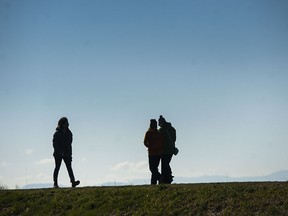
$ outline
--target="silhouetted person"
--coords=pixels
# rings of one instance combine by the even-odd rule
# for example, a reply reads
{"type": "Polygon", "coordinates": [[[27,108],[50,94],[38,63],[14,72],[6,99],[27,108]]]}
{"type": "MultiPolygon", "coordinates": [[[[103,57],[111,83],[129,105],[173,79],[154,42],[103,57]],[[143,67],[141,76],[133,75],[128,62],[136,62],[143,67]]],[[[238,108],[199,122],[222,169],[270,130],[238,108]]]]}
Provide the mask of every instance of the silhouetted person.
{"type": "Polygon", "coordinates": [[[176,132],[175,128],[172,127],[171,123],[167,122],[166,122],[165,118],[161,115],[158,121],[158,123],[160,127],[159,131],[160,131],[163,137],[163,151],[161,159],[161,167],[162,179],[162,183],[170,184],[173,180],[172,171],[170,165],[171,160],[174,153],[175,155],[178,153],[178,149],[175,147],[176,137],[176,132]]]}
{"type": "Polygon", "coordinates": [[[54,184],[54,188],[58,188],[58,175],[62,160],[63,159],[66,165],[72,186],[73,187],[75,187],[80,184],[79,180],[75,181],[75,180],[71,164],[72,162],[72,133],[69,129],[69,125],[68,120],[65,116],[58,121],[58,126],[55,133],[53,137],[53,141],[54,153],[53,155],[55,160],[55,167],[53,175],[54,184]]]}
{"type": "Polygon", "coordinates": [[[149,168],[151,172],[151,185],[156,185],[158,180],[159,182],[161,178],[161,175],[158,170],[158,168],[160,161],[162,153],[162,142],[163,142],[161,133],[158,131],[157,126],[157,122],[155,119],[151,119],[150,122],[150,127],[146,133],[145,136],[144,141],[144,145],[148,148],[149,168]]]}

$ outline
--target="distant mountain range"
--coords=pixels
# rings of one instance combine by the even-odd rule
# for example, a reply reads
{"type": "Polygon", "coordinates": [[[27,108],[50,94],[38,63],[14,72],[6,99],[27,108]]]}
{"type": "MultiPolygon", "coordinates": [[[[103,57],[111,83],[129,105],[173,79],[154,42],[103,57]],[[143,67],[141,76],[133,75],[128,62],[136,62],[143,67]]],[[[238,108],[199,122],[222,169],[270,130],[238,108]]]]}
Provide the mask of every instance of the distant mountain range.
{"type": "MultiPolygon", "coordinates": [[[[22,187],[20,188],[23,189],[36,189],[47,188],[51,188],[53,187],[53,183],[37,183],[33,184],[29,184],[22,187]]],[[[66,186],[61,186],[64,187],[66,186]]]]}
{"type": "MultiPolygon", "coordinates": [[[[288,181],[288,170],[283,170],[281,171],[275,172],[266,176],[246,177],[240,177],[218,176],[210,176],[188,177],[175,177],[173,183],[179,184],[184,183],[184,184],[193,183],[207,183],[228,182],[257,182],[278,181],[288,181]]],[[[149,184],[151,180],[147,179],[136,179],[129,182],[107,182],[100,185],[103,186],[114,186],[133,185],[138,185],[149,184]]]]}
{"type": "Polygon", "coordinates": [[[288,181],[288,170],[285,170],[281,171],[275,172],[266,176],[246,177],[239,177],[219,176],[209,176],[191,177],[175,177],[174,180],[175,183],[204,183],[223,182],[249,182],[276,181],[288,181]]]}
{"type": "MultiPolygon", "coordinates": [[[[184,184],[193,183],[207,183],[228,182],[257,182],[278,181],[288,181],[288,170],[284,170],[276,172],[275,172],[266,176],[246,177],[241,177],[235,178],[237,177],[221,176],[211,176],[189,177],[175,177],[173,183],[179,184],[184,183],[184,184]]],[[[136,185],[146,185],[150,183],[150,179],[135,179],[128,182],[106,182],[101,184],[100,186],[115,186],[136,185]]],[[[22,189],[31,189],[48,188],[52,188],[54,184],[50,183],[39,183],[37,184],[30,184],[22,187],[22,189]]],[[[68,186],[63,186],[63,185],[59,187],[70,187],[68,186]]]]}

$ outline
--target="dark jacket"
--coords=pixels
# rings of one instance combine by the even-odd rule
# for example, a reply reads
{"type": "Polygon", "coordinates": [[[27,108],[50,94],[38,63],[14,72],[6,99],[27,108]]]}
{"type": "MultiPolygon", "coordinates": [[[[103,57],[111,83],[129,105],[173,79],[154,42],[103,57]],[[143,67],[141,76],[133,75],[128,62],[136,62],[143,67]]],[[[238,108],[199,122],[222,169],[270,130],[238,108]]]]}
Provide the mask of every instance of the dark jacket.
{"type": "Polygon", "coordinates": [[[176,131],[174,127],[172,127],[171,123],[167,122],[158,130],[160,131],[162,135],[164,140],[163,145],[163,154],[174,154],[175,152],[176,133],[176,131]]]}
{"type": "Polygon", "coordinates": [[[73,136],[71,131],[68,129],[64,132],[62,129],[58,128],[57,128],[55,133],[53,137],[54,156],[57,157],[72,157],[72,140],[73,140],[72,136],[73,136]]]}
{"type": "Polygon", "coordinates": [[[156,129],[151,129],[151,128],[146,132],[144,140],[144,144],[148,149],[148,153],[150,156],[161,155],[163,150],[163,143],[162,134],[156,129]]]}

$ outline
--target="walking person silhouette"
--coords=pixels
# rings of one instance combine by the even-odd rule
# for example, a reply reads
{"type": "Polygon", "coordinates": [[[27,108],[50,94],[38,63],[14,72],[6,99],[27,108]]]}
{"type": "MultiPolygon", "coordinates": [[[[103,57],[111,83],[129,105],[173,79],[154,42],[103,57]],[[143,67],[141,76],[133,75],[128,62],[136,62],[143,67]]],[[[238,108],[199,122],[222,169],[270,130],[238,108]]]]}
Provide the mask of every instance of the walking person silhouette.
{"type": "Polygon", "coordinates": [[[75,180],[72,168],[72,143],[73,137],[72,133],[69,128],[69,125],[68,120],[66,117],[62,117],[58,122],[58,127],[57,127],[53,137],[53,143],[54,151],[53,155],[55,160],[55,167],[53,175],[54,184],[54,188],[58,188],[58,175],[62,161],[63,160],[64,160],[70,179],[73,188],[80,184],[79,180],[75,181],[75,180]]]}
{"type": "Polygon", "coordinates": [[[155,119],[151,119],[150,122],[150,126],[148,130],[145,135],[144,141],[144,145],[148,148],[148,150],[149,168],[151,172],[151,185],[156,185],[158,180],[159,182],[161,178],[161,175],[158,170],[158,167],[160,162],[162,151],[162,136],[160,132],[158,131],[157,126],[157,122],[155,119]]]}

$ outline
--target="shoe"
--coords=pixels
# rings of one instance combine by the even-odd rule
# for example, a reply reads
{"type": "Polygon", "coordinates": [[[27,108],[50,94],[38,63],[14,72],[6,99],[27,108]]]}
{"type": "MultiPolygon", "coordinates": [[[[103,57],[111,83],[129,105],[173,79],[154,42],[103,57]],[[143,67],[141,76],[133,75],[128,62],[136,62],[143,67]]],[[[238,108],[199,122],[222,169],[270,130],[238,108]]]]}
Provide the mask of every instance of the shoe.
{"type": "Polygon", "coordinates": [[[170,176],[172,177],[168,180],[168,182],[170,185],[173,181],[174,176],[170,176]]]}
{"type": "Polygon", "coordinates": [[[81,183],[80,182],[78,179],[77,181],[73,181],[72,184],[73,189],[74,188],[81,183]]]}
{"type": "Polygon", "coordinates": [[[169,176],[171,177],[167,178],[162,177],[162,178],[159,182],[159,184],[171,184],[173,181],[174,176],[169,176]]]}
{"type": "Polygon", "coordinates": [[[56,183],[54,183],[53,188],[59,188],[58,184],[56,183]]]}

